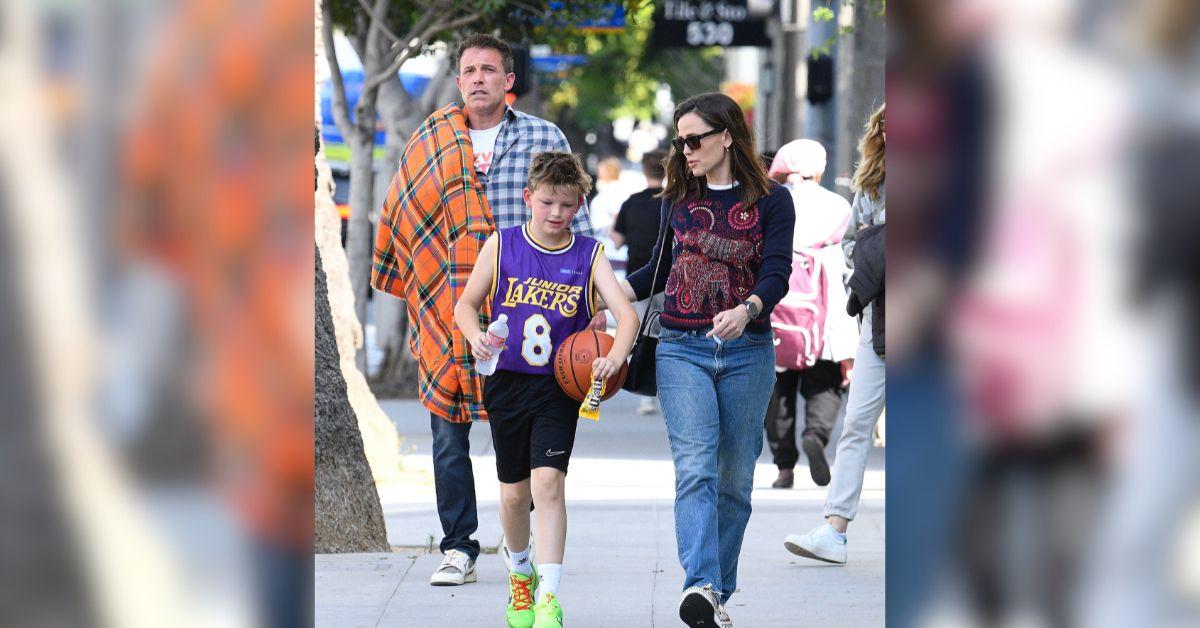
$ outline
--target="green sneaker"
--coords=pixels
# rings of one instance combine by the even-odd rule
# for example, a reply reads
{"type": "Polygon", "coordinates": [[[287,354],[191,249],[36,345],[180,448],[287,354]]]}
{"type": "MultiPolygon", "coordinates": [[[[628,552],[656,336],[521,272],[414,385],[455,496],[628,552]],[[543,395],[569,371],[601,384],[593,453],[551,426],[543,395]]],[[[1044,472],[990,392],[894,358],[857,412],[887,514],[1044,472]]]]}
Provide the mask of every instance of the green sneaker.
{"type": "Polygon", "coordinates": [[[548,593],[543,595],[540,602],[535,605],[533,610],[535,618],[532,628],[562,628],[562,609],[555,595],[548,593]]]}
{"type": "Polygon", "coordinates": [[[510,583],[510,592],[509,601],[506,612],[508,628],[532,628],[535,621],[535,613],[533,609],[533,591],[538,587],[538,577],[535,568],[533,574],[529,576],[511,571],[509,575],[510,583]]]}

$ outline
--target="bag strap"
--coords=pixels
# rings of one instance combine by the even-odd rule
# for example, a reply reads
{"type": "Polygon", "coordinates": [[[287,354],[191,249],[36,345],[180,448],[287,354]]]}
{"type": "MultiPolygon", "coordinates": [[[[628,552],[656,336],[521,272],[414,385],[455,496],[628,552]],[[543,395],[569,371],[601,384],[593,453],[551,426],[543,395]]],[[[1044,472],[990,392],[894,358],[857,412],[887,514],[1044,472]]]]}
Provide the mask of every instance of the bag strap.
{"type": "MultiPolygon", "coordinates": [[[[645,315],[642,320],[633,346],[636,347],[644,336],[652,314],[650,310],[653,302],[654,289],[664,253],[666,234],[668,228],[670,213],[668,200],[664,197],[660,211],[662,217],[660,222],[657,245],[659,249],[659,253],[652,276],[651,293],[645,315]]],[[[652,315],[660,314],[656,312],[652,315]]]]}

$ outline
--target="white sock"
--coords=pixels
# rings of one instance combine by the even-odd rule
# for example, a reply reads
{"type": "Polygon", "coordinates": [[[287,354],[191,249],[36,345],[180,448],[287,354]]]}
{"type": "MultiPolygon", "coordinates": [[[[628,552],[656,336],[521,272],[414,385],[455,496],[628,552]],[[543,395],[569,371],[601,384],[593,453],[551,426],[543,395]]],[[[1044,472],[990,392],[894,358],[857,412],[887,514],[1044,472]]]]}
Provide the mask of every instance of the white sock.
{"type": "Polygon", "coordinates": [[[509,564],[511,571],[525,576],[529,576],[533,574],[532,565],[530,559],[531,545],[528,545],[522,552],[513,552],[506,544],[505,548],[509,556],[509,564]]]}
{"type": "Polygon", "coordinates": [[[846,543],[847,537],[845,533],[837,531],[830,523],[825,524],[828,526],[832,533],[832,536],[837,540],[842,543],[846,543]]]}
{"type": "Polygon", "coordinates": [[[540,583],[538,590],[539,600],[544,598],[547,594],[554,594],[557,598],[561,578],[562,564],[538,564],[538,570],[540,583]]]}

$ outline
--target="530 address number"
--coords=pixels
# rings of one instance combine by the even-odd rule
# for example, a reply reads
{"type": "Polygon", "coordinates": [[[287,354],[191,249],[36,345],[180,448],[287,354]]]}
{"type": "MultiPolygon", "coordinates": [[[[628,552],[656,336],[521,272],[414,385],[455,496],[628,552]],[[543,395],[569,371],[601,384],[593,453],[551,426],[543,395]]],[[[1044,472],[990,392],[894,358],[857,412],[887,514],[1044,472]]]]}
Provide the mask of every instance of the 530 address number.
{"type": "Polygon", "coordinates": [[[732,24],[728,22],[693,21],[688,23],[686,29],[686,39],[689,46],[702,46],[719,45],[726,46],[732,43],[734,38],[734,29],[732,24]]]}

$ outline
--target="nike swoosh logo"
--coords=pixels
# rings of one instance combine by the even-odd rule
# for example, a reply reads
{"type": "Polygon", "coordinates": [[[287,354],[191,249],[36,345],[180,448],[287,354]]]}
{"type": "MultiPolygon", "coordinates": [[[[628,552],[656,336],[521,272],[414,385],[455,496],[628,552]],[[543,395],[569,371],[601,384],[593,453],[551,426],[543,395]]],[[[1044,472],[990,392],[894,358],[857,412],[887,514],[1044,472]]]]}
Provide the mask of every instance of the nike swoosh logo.
{"type": "Polygon", "coordinates": [[[548,449],[545,455],[548,457],[560,455],[565,453],[565,451],[559,451],[555,452],[549,449],[548,449]]]}

